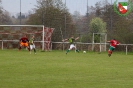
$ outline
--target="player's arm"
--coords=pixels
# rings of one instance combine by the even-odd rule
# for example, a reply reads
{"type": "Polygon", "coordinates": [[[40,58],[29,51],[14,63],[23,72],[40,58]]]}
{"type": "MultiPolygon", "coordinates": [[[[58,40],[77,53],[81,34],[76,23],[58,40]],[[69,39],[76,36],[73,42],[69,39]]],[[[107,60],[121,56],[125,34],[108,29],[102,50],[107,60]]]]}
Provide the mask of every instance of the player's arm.
{"type": "Polygon", "coordinates": [[[64,39],[62,40],[63,42],[68,41],[68,39],[64,39]]]}
{"type": "Polygon", "coordinates": [[[107,41],[107,43],[111,43],[111,41],[107,41]]]}
{"type": "Polygon", "coordinates": [[[74,39],[77,40],[80,38],[78,37],[76,38],[74,39]]]}
{"type": "Polygon", "coordinates": [[[28,38],[26,38],[26,42],[29,46],[30,44],[30,42],[28,38]]]}
{"type": "Polygon", "coordinates": [[[117,42],[117,45],[120,45],[122,43],[117,42]]]}
{"type": "Polygon", "coordinates": [[[27,37],[26,41],[27,39],[27,43],[29,43],[29,39],[27,37]]]}
{"type": "Polygon", "coordinates": [[[19,43],[23,42],[22,41],[22,37],[20,40],[19,38],[19,43]]]}

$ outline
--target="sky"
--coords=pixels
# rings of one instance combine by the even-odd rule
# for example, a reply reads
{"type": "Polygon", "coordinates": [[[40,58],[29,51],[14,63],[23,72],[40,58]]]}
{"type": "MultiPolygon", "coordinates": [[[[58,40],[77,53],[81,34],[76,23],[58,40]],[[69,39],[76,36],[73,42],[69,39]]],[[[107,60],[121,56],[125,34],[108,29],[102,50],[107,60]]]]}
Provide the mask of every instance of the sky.
{"type": "MultiPolygon", "coordinates": [[[[27,12],[32,11],[33,7],[34,9],[36,4],[37,6],[36,0],[2,0],[2,5],[3,9],[7,11],[12,14],[15,14],[20,13],[20,7],[21,9],[21,13],[29,13],[27,12]]],[[[75,10],[76,11],[80,12],[81,15],[84,15],[87,11],[87,0],[66,0],[66,5],[69,10],[69,12],[73,14],[75,10]]],[[[96,2],[102,1],[104,0],[88,0],[88,6],[94,6],[96,2]]],[[[110,4],[111,2],[112,1],[113,4],[116,0],[109,0],[108,1],[110,4]]],[[[65,0],[62,0],[63,3],[65,3],[65,0]]],[[[119,1],[126,1],[124,0],[117,0],[119,1]]]]}
{"type": "Polygon", "coordinates": [[[12,14],[20,13],[20,6],[21,8],[21,12],[24,13],[29,13],[27,12],[33,9],[31,8],[35,8],[36,2],[36,0],[2,0],[2,5],[3,9],[11,13],[12,14]],[[20,3],[21,3],[21,4],[20,5],[20,3]]]}

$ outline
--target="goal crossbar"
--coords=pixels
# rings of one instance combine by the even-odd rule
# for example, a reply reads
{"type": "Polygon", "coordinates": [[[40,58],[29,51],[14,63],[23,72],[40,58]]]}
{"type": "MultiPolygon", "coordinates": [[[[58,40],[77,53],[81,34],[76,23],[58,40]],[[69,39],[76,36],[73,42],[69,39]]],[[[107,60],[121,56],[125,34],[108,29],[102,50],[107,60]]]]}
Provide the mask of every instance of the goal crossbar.
{"type": "Polygon", "coordinates": [[[2,27],[12,27],[10,26],[17,27],[44,27],[44,25],[0,25],[2,27]]]}
{"type": "MultiPolygon", "coordinates": [[[[44,25],[0,25],[0,27],[42,27],[42,31],[43,29],[42,34],[42,41],[44,41],[44,25]]],[[[44,48],[44,42],[42,42],[42,51],[44,48]]]]}

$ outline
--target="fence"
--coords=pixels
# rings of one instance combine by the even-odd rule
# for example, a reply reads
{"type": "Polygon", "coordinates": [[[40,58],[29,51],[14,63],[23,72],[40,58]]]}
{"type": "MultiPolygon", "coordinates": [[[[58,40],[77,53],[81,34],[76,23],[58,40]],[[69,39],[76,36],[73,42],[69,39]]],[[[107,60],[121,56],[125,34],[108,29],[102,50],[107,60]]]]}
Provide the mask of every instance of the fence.
{"type": "MultiPolygon", "coordinates": [[[[75,44],[80,51],[86,50],[87,51],[103,52],[107,51],[109,47],[109,44],[107,43],[88,43],[76,42],[75,44]]],[[[0,47],[2,50],[5,49],[11,49],[18,48],[19,44],[19,40],[0,40],[0,47]]],[[[69,42],[50,42],[49,45],[49,50],[63,50],[63,51],[68,49],[69,47],[69,42]]],[[[128,53],[129,52],[133,52],[133,44],[120,44],[120,46],[119,44],[115,50],[117,51],[121,51],[125,52],[126,56],[128,53]]],[[[42,43],[44,41],[35,41],[35,44],[37,49],[41,49],[42,43]]],[[[47,42],[46,40],[45,42],[47,42]]]]}
{"type": "MultiPolygon", "coordinates": [[[[107,51],[109,47],[109,43],[84,43],[78,42],[75,44],[79,50],[84,51],[82,50],[93,51],[100,52],[107,51]]],[[[133,52],[133,44],[120,44],[120,46],[119,44],[115,50],[117,51],[121,51],[125,52],[126,56],[128,52],[133,52]]],[[[70,48],[69,47],[69,43],[67,42],[52,42],[52,47],[54,44],[58,44],[59,46],[59,48],[57,47],[55,48],[54,46],[54,49],[60,49],[63,50],[70,48]]]]}

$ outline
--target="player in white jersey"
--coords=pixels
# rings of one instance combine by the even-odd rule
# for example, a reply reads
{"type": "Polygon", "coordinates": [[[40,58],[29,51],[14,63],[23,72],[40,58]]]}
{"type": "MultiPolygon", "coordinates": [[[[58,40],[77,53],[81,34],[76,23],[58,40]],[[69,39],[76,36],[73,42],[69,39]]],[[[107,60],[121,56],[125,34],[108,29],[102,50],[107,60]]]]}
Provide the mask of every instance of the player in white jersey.
{"type": "Polygon", "coordinates": [[[34,48],[34,52],[36,55],[36,50],[34,42],[34,36],[33,34],[29,42],[30,46],[30,51],[31,49],[30,54],[31,52],[34,48]]]}

